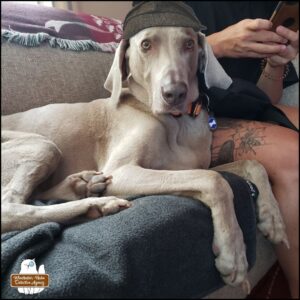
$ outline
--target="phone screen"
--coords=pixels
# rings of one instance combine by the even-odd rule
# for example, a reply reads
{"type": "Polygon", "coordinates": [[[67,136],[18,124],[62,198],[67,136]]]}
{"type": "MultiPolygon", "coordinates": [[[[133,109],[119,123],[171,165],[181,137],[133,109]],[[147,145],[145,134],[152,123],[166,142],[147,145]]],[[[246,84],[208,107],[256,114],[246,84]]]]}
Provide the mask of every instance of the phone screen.
{"type": "Polygon", "coordinates": [[[299,29],[299,2],[297,1],[280,1],[274,11],[270,19],[272,21],[273,25],[272,30],[274,30],[275,31],[278,26],[281,25],[290,29],[296,31],[299,29]]]}

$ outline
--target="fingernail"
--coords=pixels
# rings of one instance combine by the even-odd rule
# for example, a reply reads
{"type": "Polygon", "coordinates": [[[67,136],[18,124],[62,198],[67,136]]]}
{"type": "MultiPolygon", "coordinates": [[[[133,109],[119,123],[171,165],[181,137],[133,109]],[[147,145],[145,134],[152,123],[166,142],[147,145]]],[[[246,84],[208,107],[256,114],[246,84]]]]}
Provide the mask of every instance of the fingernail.
{"type": "Polygon", "coordinates": [[[246,278],[242,283],[242,287],[243,289],[247,294],[248,295],[249,295],[251,291],[251,287],[250,283],[246,278]]]}
{"type": "Polygon", "coordinates": [[[288,240],[286,237],[283,241],[284,245],[289,249],[290,249],[290,245],[288,240]]]}

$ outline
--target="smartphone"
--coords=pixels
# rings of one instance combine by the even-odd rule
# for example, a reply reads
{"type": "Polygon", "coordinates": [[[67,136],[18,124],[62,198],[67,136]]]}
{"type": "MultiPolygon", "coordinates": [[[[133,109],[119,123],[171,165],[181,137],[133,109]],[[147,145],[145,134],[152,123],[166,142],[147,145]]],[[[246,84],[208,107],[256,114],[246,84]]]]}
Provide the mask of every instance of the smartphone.
{"type": "Polygon", "coordinates": [[[278,26],[281,25],[290,29],[296,32],[299,28],[299,1],[280,1],[274,11],[270,19],[271,22],[272,20],[273,25],[271,30],[275,31],[278,26]]]}

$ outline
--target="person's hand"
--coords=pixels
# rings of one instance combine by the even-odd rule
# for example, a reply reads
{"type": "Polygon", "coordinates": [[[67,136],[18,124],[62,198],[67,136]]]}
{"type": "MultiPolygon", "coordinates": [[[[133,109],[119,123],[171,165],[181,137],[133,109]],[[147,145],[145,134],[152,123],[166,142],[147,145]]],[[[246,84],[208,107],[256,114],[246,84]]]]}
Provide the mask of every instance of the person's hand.
{"type": "Polygon", "coordinates": [[[285,65],[296,57],[299,51],[299,31],[296,32],[282,26],[278,26],[276,29],[276,33],[283,38],[287,40],[288,40],[288,44],[287,44],[285,49],[282,50],[278,53],[272,56],[267,59],[268,64],[272,67],[276,67],[285,65]]]}
{"type": "Polygon", "coordinates": [[[272,26],[271,21],[263,19],[245,19],[241,21],[207,37],[207,41],[212,47],[214,53],[217,58],[222,57],[229,57],[238,58],[243,57],[264,58],[272,56],[286,49],[287,37],[286,35],[276,33],[270,30],[272,26]]]}

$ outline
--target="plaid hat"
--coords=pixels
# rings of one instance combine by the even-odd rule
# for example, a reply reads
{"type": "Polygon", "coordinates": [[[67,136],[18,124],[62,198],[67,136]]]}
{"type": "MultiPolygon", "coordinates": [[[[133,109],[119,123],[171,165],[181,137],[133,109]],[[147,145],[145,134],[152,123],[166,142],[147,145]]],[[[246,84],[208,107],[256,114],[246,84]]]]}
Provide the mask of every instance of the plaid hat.
{"type": "Polygon", "coordinates": [[[189,27],[193,28],[197,32],[206,29],[206,27],[202,25],[196,16],[192,8],[180,1],[143,1],[130,10],[125,19],[123,25],[123,39],[129,39],[137,33],[142,30],[151,27],[161,26],[184,27],[189,27]]]}

